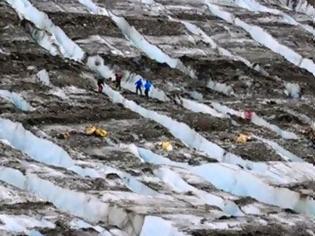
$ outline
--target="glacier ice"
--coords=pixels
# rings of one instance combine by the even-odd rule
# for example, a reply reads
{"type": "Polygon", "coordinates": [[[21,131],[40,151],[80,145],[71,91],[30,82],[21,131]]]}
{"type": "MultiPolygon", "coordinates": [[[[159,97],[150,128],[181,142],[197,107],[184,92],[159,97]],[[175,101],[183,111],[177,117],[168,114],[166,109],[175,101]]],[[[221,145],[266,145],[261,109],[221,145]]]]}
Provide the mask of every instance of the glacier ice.
{"type": "Polygon", "coordinates": [[[23,111],[27,112],[28,111],[32,111],[34,108],[20,95],[14,92],[12,92],[5,90],[0,90],[0,97],[1,97],[10,102],[16,107],[20,110],[23,111]]]}

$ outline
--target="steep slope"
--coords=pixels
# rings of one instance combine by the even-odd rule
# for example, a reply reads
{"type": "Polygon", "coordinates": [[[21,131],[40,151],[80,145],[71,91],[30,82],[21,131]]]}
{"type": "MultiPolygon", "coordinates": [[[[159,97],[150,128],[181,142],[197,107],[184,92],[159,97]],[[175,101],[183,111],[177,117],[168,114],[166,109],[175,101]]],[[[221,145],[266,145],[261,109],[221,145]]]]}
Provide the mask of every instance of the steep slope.
{"type": "Polygon", "coordinates": [[[1,189],[0,230],[3,235],[271,235],[313,235],[315,211],[314,189],[315,171],[314,91],[315,85],[313,7],[305,1],[248,0],[228,1],[159,0],[125,1],[78,0],[74,1],[6,0],[0,3],[0,134],[1,162],[0,175],[1,189]],[[149,99],[135,94],[135,81],[140,78],[152,80],[154,86],[149,99]],[[87,134],[86,128],[91,126],[100,127],[109,133],[105,138],[87,134]],[[113,80],[117,70],[123,73],[122,90],[116,90],[113,80]],[[104,77],[106,84],[101,93],[97,92],[96,79],[104,77]],[[249,140],[241,141],[247,135],[251,135],[249,140]],[[253,111],[252,116],[248,120],[248,111],[253,111]]]}

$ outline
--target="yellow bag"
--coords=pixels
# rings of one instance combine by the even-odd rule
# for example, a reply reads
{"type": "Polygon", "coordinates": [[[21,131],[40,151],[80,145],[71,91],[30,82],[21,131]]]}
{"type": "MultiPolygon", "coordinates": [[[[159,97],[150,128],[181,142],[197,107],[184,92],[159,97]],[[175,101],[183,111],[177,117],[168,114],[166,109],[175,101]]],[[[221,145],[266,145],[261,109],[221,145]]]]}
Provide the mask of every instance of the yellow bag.
{"type": "Polygon", "coordinates": [[[65,139],[69,139],[70,138],[70,134],[71,133],[67,132],[63,134],[63,138],[65,139]]]}
{"type": "Polygon", "coordinates": [[[236,140],[237,143],[241,144],[245,144],[251,139],[250,135],[243,134],[239,134],[239,135],[236,140]]]}
{"type": "Polygon", "coordinates": [[[169,152],[173,150],[173,146],[172,146],[171,142],[167,141],[163,142],[161,144],[163,150],[169,152]]]}
{"type": "Polygon", "coordinates": [[[100,137],[107,137],[108,136],[108,132],[106,130],[99,128],[98,127],[95,131],[95,135],[99,136],[100,137]]]}
{"type": "Polygon", "coordinates": [[[85,132],[87,135],[91,135],[94,134],[95,130],[96,132],[96,127],[94,126],[89,126],[91,127],[87,127],[85,130],[85,132]]]}

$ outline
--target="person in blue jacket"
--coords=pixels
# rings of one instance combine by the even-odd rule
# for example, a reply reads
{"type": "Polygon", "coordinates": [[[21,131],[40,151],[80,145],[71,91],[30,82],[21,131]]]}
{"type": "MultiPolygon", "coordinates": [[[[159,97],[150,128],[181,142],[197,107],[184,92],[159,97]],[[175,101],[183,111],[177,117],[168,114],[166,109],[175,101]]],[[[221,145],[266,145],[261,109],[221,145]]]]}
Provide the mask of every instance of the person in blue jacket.
{"type": "Polygon", "coordinates": [[[150,80],[146,80],[146,82],[144,86],[145,90],[145,95],[148,99],[149,97],[149,92],[152,86],[152,84],[150,80]]]}
{"type": "Polygon", "coordinates": [[[143,83],[141,77],[140,79],[136,81],[135,86],[136,84],[136,93],[138,96],[138,91],[140,91],[140,95],[142,95],[142,89],[143,83]]]}

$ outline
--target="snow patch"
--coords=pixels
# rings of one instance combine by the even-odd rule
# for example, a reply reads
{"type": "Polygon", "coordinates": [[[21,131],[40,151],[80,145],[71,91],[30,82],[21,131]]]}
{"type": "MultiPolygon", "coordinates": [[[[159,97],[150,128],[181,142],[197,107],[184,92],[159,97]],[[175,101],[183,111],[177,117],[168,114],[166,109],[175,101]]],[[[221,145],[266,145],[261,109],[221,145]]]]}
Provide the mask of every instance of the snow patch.
{"type": "Polygon", "coordinates": [[[126,173],[124,173],[119,175],[123,177],[122,178],[123,180],[126,185],[131,190],[135,193],[141,194],[143,195],[154,196],[158,195],[158,192],[155,191],[148,187],[144,184],[136,179],[130,175],[126,173]]]}
{"type": "Polygon", "coordinates": [[[53,87],[50,91],[51,94],[57,97],[58,97],[63,100],[68,100],[69,98],[66,94],[64,90],[60,88],[56,87],[53,87]]]}
{"type": "Polygon", "coordinates": [[[183,98],[181,98],[182,104],[183,107],[191,111],[201,113],[209,114],[214,117],[223,118],[229,117],[227,115],[220,113],[216,110],[212,108],[211,107],[201,103],[199,103],[195,101],[183,98]]]}
{"type": "Polygon", "coordinates": [[[299,85],[295,83],[286,83],[285,86],[285,93],[288,97],[298,99],[296,98],[300,98],[301,94],[301,89],[299,85]]]}
{"type": "Polygon", "coordinates": [[[101,56],[97,55],[96,56],[92,56],[88,58],[87,64],[90,69],[97,72],[101,77],[109,79],[110,78],[114,78],[115,76],[115,75],[112,69],[109,67],[105,65],[104,60],[101,56]]]}
{"type": "Polygon", "coordinates": [[[285,139],[299,139],[299,137],[294,133],[287,131],[283,130],[279,127],[273,124],[271,124],[265,120],[261,117],[260,117],[256,114],[254,114],[252,118],[251,122],[259,126],[268,128],[269,129],[274,132],[278,135],[285,139]]]}
{"type": "Polygon", "coordinates": [[[99,14],[99,8],[95,3],[90,0],[79,0],[80,3],[85,6],[89,9],[90,13],[99,14]]]}
{"type": "Polygon", "coordinates": [[[10,53],[9,52],[5,52],[1,47],[0,49],[0,54],[6,55],[10,55],[10,53]]]}
{"type": "MultiPolygon", "coordinates": [[[[68,100],[69,98],[66,94],[64,90],[51,84],[48,72],[44,69],[40,71],[36,74],[36,76],[40,82],[42,84],[46,86],[52,88],[49,90],[50,94],[51,94],[57,97],[58,97],[63,100],[68,100]]],[[[73,87],[75,86],[71,86],[69,87],[73,87]]]]}
{"type": "Polygon", "coordinates": [[[42,84],[46,86],[50,86],[50,81],[48,73],[44,68],[43,70],[39,71],[36,75],[39,80],[42,84]]]}
{"type": "Polygon", "coordinates": [[[207,84],[207,87],[214,91],[221,93],[222,93],[228,96],[233,95],[235,95],[232,87],[223,83],[216,82],[212,80],[209,80],[207,84]]]}

